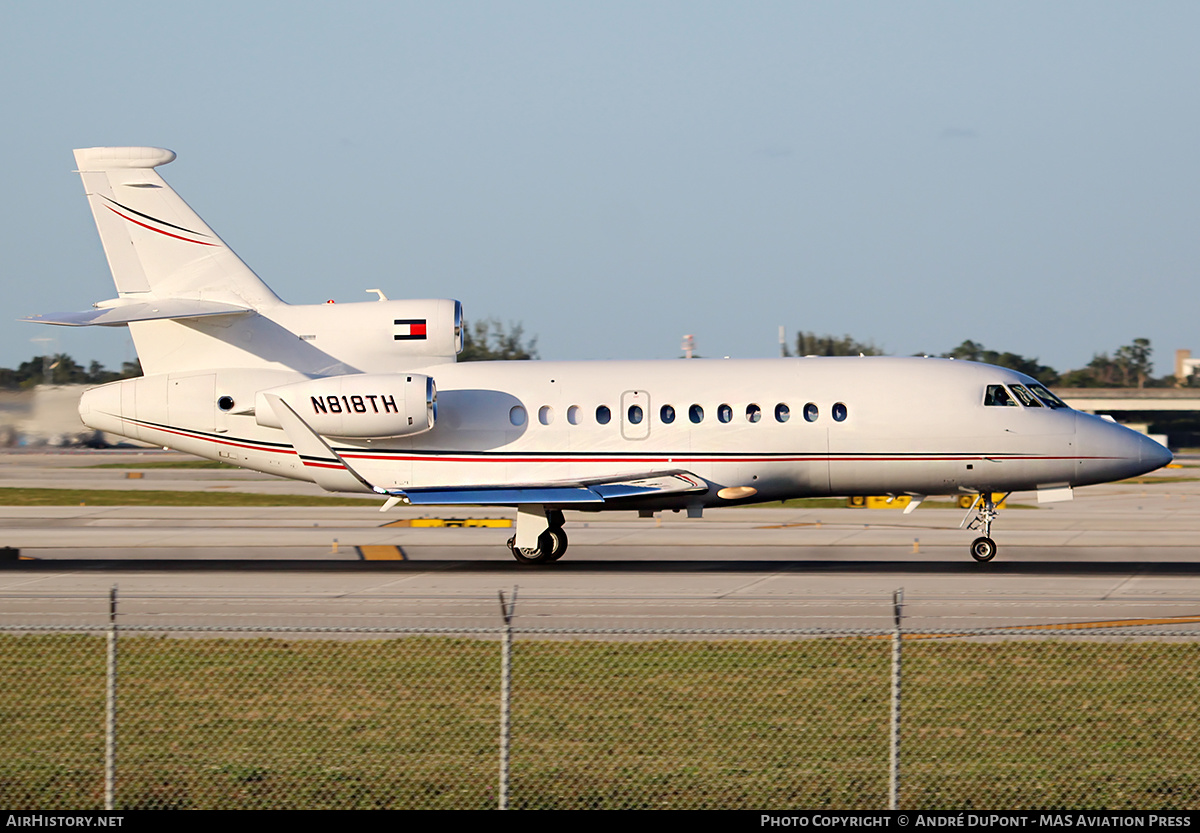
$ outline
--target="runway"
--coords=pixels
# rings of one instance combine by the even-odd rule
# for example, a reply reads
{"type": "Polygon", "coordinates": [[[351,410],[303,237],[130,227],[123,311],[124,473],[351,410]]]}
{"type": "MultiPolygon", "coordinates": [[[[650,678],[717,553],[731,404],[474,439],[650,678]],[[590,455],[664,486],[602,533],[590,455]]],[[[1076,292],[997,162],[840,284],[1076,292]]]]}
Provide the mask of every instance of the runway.
{"type": "MultiPolygon", "coordinates": [[[[560,563],[537,566],[518,565],[503,547],[511,528],[420,528],[403,524],[435,512],[398,508],[381,515],[377,500],[343,508],[109,507],[96,506],[0,507],[0,543],[32,559],[0,567],[0,622],[106,622],[108,589],[117,584],[125,623],[331,625],[494,627],[499,623],[497,593],[519,587],[517,614],[524,626],[720,628],[889,627],[893,591],[903,587],[906,619],[915,627],[995,627],[1146,619],[1191,628],[1200,611],[1200,480],[1192,467],[1160,471],[1148,482],[1080,488],[1073,502],[1037,506],[1032,495],[1014,495],[1003,513],[994,533],[1000,552],[991,564],[973,563],[966,550],[975,533],[959,529],[963,511],[923,507],[906,516],[896,510],[743,508],[708,511],[700,521],[669,513],[647,520],[630,513],[566,513],[571,548],[560,563]]],[[[0,462],[0,484],[110,488],[313,492],[314,487],[231,470],[149,470],[131,481],[122,469],[84,469],[75,454],[62,466],[53,454],[0,462]]],[[[440,517],[512,518],[506,509],[458,510],[440,517]]]]}

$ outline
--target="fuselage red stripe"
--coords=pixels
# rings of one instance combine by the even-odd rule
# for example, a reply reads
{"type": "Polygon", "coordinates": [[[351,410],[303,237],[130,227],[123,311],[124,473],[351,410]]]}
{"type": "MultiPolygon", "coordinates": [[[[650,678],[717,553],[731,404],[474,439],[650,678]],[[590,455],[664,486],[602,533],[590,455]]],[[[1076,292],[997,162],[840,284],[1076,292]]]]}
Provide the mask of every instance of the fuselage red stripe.
{"type": "MultiPolygon", "coordinates": [[[[365,454],[348,452],[340,455],[347,460],[371,462],[506,463],[570,463],[583,464],[610,463],[695,464],[737,462],[747,463],[758,462],[896,462],[900,461],[923,462],[975,461],[993,459],[1000,461],[1108,460],[1117,458],[1106,456],[1073,456],[1013,454],[940,454],[933,452],[917,455],[840,455],[816,452],[808,455],[788,456],[765,454],[748,454],[739,456],[679,454],[664,453],[659,455],[631,456],[597,454],[585,456],[525,456],[518,452],[481,456],[445,455],[422,453],[398,454],[365,454]]],[[[221,439],[197,432],[191,432],[124,418],[125,422],[131,422],[143,428],[211,443],[257,451],[287,454],[297,454],[293,448],[221,439]]],[[[304,460],[305,465],[332,468],[345,468],[338,462],[321,463],[304,460]]]]}

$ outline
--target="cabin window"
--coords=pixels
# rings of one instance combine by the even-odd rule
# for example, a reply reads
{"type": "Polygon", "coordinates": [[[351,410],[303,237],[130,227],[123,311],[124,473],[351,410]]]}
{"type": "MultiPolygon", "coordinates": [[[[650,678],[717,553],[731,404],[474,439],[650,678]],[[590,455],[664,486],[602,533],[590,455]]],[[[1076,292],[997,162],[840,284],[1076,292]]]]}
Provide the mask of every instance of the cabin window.
{"type": "Polygon", "coordinates": [[[812,403],[807,403],[804,407],[804,417],[807,422],[815,422],[818,418],[819,414],[819,410],[816,404],[812,403]]]}
{"type": "Polygon", "coordinates": [[[720,423],[728,423],[731,421],[733,412],[731,406],[723,403],[724,404],[719,405],[717,411],[717,417],[720,423]]]}
{"type": "Polygon", "coordinates": [[[845,404],[840,402],[834,404],[831,410],[831,414],[834,421],[840,422],[845,421],[848,414],[847,408],[845,404]]]}
{"type": "Polygon", "coordinates": [[[526,420],[526,412],[523,406],[518,405],[511,407],[509,415],[510,423],[515,426],[520,426],[525,424],[526,420]]]}
{"type": "Polygon", "coordinates": [[[539,422],[543,425],[550,425],[554,419],[554,410],[549,406],[542,406],[539,410],[539,422]]]}
{"type": "Polygon", "coordinates": [[[751,423],[756,423],[760,421],[762,415],[760,406],[752,403],[747,406],[746,411],[746,420],[751,423]]]}
{"type": "Polygon", "coordinates": [[[643,409],[637,405],[632,405],[628,408],[627,415],[629,423],[636,425],[641,423],[643,418],[643,409]]]}
{"type": "Polygon", "coordinates": [[[607,406],[601,405],[596,408],[596,420],[598,424],[605,425],[609,423],[611,419],[611,411],[607,406]]]}
{"type": "Polygon", "coordinates": [[[1032,384],[1027,387],[1050,409],[1066,408],[1070,407],[1041,384],[1032,384]]]}
{"type": "Polygon", "coordinates": [[[774,411],[777,422],[783,423],[788,421],[790,417],[790,411],[789,406],[783,403],[776,404],[775,411],[774,411]]]}
{"type": "Polygon", "coordinates": [[[701,423],[704,417],[704,412],[702,407],[697,404],[692,404],[689,409],[689,418],[691,422],[697,424],[701,423]]]}
{"type": "Polygon", "coordinates": [[[1040,401],[1021,385],[1013,384],[1011,388],[1021,402],[1025,407],[1042,407],[1040,401]]]}
{"type": "Polygon", "coordinates": [[[986,390],[984,402],[984,406],[1016,406],[1016,402],[1003,385],[988,385],[986,390]]]}
{"type": "Polygon", "coordinates": [[[663,405],[660,409],[660,420],[665,424],[672,424],[675,418],[675,409],[670,405],[663,405]]]}
{"type": "Polygon", "coordinates": [[[581,421],[581,411],[580,407],[576,405],[573,405],[568,408],[567,417],[569,424],[574,425],[579,425],[581,421]]]}

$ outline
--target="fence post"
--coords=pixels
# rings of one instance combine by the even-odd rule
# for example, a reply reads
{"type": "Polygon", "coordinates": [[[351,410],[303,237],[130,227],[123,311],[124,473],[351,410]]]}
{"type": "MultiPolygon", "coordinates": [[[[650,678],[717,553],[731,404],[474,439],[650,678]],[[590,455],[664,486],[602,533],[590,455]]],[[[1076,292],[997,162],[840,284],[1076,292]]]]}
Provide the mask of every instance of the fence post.
{"type": "Polygon", "coordinates": [[[107,635],[105,739],[105,810],[115,810],[115,785],[117,730],[116,720],[117,710],[117,585],[114,584],[110,591],[109,629],[107,635]]]}
{"type": "Polygon", "coordinates": [[[506,604],[503,592],[498,590],[502,617],[504,622],[501,658],[500,723],[499,758],[498,810],[508,810],[509,753],[511,709],[510,705],[511,683],[512,626],[518,587],[514,586],[511,601],[506,604]]]}
{"type": "Polygon", "coordinates": [[[890,763],[889,770],[889,810],[898,810],[900,745],[901,681],[902,608],[903,604],[903,588],[893,591],[893,606],[894,628],[892,642],[891,673],[890,763]]]}

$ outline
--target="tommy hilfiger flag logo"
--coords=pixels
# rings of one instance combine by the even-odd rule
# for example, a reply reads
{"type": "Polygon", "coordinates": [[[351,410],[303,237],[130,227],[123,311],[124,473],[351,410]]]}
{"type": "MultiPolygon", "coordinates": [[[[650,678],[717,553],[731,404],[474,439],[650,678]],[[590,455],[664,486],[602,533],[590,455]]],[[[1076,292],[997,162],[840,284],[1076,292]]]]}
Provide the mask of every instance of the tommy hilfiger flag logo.
{"type": "Polygon", "coordinates": [[[427,319],[396,319],[394,322],[394,340],[425,340],[427,337],[427,319]]]}

